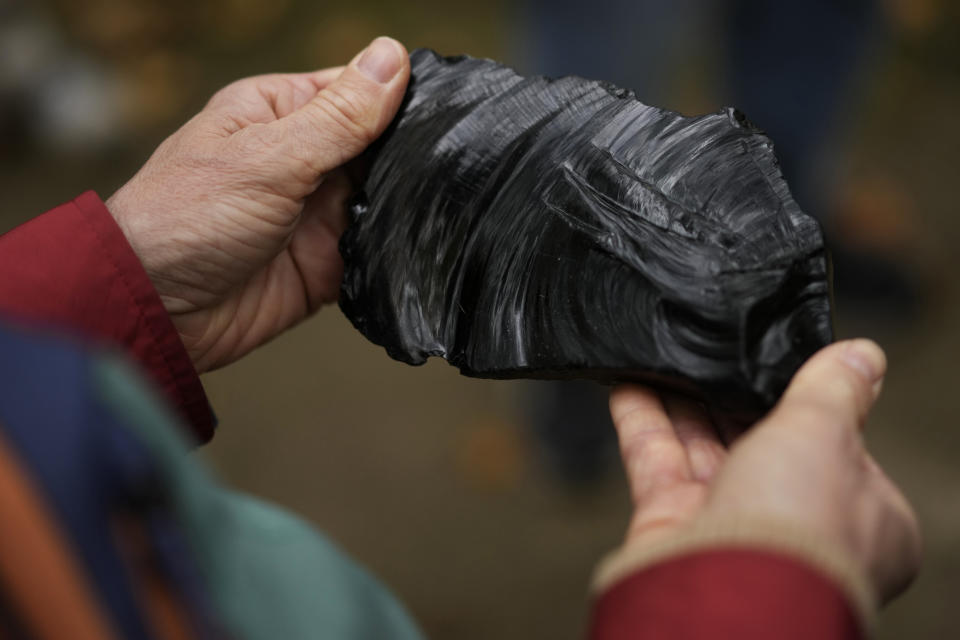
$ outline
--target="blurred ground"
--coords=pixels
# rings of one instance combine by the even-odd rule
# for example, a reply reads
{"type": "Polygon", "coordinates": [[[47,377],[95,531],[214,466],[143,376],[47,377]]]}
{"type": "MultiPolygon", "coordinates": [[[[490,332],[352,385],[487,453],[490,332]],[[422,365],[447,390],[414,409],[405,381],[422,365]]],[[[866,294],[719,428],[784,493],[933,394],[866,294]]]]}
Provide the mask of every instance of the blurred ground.
{"type": "MultiPolygon", "coordinates": [[[[202,454],[228,483],[292,508],[318,525],[395,589],[433,638],[577,638],[584,624],[587,582],[596,559],[619,542],[628,516],[628,499],[616,468],[592,490],[568,491],[546,473],[524,422],[533,383],[466,380],[442,362],[415,369],[394,362],[354,331],[334,307],[231,368],[205,376],[205,385],[222,422],[216,439],[202,454]]],[[[504,3],[476,3],[456,9],[437,1],[416,3],[223,0],[209,3],[101,0],[24,3],[0,0],[0,232],[90,187],[106,197],[133,172],[162,137],[219,86],[244,74],[342,64],[375,35],[389,32],[409,45],[509,59],[511,14],[504,3]],[[53,99],[54,106],[91,105],[87,120],[28,108],[53,87],[63,91],[53,99]],[[47,34],[14,48],[10,26],[26,22],[47,34]],[[35,84],[26,99],[16,92],[26,78],[35,84]]],[[[960,623],[953,608],[960,575],[960,430],[956,421],[960,314],[960,217],[956,216],[957,152],[960,146],[960,16],[952,2],[903,2],[893,3],[897,18],[893,43],[860,95],[839,172],[853,193],[842,196],[875,208],[894,206],[907,213],[913,251],[903,259],[926,275],[926,298],[914,320],[890,322],[883,310],[839,307],[838,326],[842,336],[866,333],[887,347],[891,365],[884,395],[868,431],[875,454],[916,505],[926,534],[926,567],[914,588],[882,614],[879,638],[960,638],[960,623]]]]}

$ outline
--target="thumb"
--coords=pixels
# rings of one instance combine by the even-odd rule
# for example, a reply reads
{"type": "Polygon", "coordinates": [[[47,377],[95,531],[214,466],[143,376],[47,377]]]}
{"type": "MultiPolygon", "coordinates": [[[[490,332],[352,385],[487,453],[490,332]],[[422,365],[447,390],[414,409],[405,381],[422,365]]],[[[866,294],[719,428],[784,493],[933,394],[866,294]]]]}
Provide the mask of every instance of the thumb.
{"type": "Polygon", "coordinates": [[[378,37],[351,62],[337,78],[321,90],[310,102],[280,121],[286,129],[284,138],[297,145],[297,155],[319,176],[356,157],[387,128],[400,106],[410,75],[409,59],[404,46],[392,38],[378,37]]]}
{"type": "Polygon", "coordinates": [[[871,408],[879,395],[886,369],[886,358],[880,347],[870,340],[857,339],[833,344],[821,350],[805,363],[794,377],[781,400],[764,423],[794,429],[806,429],[829,427],[855,431],[862,427],[871,408]]]}

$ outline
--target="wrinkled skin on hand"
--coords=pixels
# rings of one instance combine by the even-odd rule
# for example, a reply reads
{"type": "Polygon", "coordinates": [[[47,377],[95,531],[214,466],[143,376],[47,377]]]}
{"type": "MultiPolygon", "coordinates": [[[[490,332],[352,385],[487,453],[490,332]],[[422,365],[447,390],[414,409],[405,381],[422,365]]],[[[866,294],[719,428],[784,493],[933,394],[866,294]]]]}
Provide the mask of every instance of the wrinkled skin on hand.
{"type": "Polygon", "coordinates": [[[856,340],[827,346],[802,367],[773,411],[727,449],[701,407],[673,396],[662,397],[645,387],[627,385],[616,388],[611,395],[611,408],[636,509],[627,534],[627,545],[652,545],[695,526],[738,521],[771,522],[837,546],[864,574],[880,601],[887,601],[905,589],[916,574],[920,559],[920,536],[917,520],[908,502],[865,449],[862,433],[867,416],[880,392],[887,363],[882,351],[870,341],[856,340]]]}
{"type": "Polygon", "coordinates": [[[343,266],[336,246],[346,223],[345,203],[353,189],[344,165],[358,155],[389,125],[399,106],[409,77],[409,60],[401,44],[381,37],[346,66],[307,73],[266,75],[237,81],[217,93],[202,111],[161,144],[141,170],[106,202],[143,264],[197,369],[202,372],[228,364],[337,298],[343,266]]]}

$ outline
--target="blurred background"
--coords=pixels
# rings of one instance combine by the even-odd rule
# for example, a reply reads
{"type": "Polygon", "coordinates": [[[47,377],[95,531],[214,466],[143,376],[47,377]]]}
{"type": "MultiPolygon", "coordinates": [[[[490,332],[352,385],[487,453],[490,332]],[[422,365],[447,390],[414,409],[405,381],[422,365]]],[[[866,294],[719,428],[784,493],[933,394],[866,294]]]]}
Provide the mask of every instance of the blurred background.
{"type": "MultiPolygon", "coordinates": [[[[960,580],[960,429],[956,423],[960,312],[960,216],[956,216],[960,125],[960,5],[949,0],[533,0],[472,3],[286,0],[0,0],[0,233],[89,188],[106,198],[141,165],[153,148],[221,86],[238,77],[266,72],[302,70],[345,63],[375,35],[390,34],[409,46],[496,58],[529,73],[585,75],[629,86],[644,101],[695,115],[733,104],[770,133],[798,202],[824,223],[833,249],[837,286],[838,335],[869,335],[886,347],[892,367],[868,434],[873,451],[917,507],[926,535],[925,567],[913,590],[882,613],[879,638],[960,638],[955,602],[960,580]]],[[[468,380],[440,361],[415,369],[392,361],[355,331],[334,307],[233,366],[203,380],[222,424],[214,442],[200,453],[227,483],[289,507],[311,520],[396,590],[432,638],[578,638],[586,622],[588,581],[597,559],[620,542],[629,514],[629,501],[610,441],[604,391],[590,386],[468,380]]]]}

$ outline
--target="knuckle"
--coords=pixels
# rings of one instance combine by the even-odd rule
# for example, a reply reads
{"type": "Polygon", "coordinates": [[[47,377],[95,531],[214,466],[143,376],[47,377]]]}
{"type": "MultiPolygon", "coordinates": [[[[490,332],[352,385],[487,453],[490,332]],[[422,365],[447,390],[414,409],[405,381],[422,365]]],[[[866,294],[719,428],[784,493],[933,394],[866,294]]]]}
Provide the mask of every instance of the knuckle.
{"type": "Polygon", "coordinates": [[[214,163],[221,168],[236,171],[246,175],[260,175],[265,168],[275,167],[281,150],[281,141],[275,128],[264,125],[251,125],[238,132],[229,139],[229,144],[214,155],[208,158],[208,163],[214,163]]]}
{"type": "Polygon", "coordinates": [[[651,462],[662,459],[674,451],[673,443],[661,435],[655,434],[648,434],[641,440],[634,443],[631,459],[639,466],[641,470],[648,468],[651,462]]]}
{"type": "Polygon", "coordinates": [[[631,439],[645,436],[655,432],[661,431],[663,427],[661,420],[651,414],[642,407],[637,407],[629,410],[620,415],[617,420],[617,429],[625,439],[631,439]]]}
{"type": "Polygon", "coordinates": [[[845,446],[853,447],[860,442],[859,428],[864,420],[866,409],[860,405],[856,395],[847,386],[837,386],[826,392],[808,393],[798,394],[774,411],[764,422],[771,425],[777,425],[781,432],[816,433],[836,443],[845,442],[845,446]]]}
{"type": "Polygon", "coordinates": [[[223,105],[232,103],[237,95],[242,91],[248,79],[242,79],[234,81],[215,92],[207,102],[206,108],[215,108],[223,105]]]}
{"type": "Polygon", "coordinates": [[[254,155],[277,149],[284,141],[281,130],[277,127],[273,127],[267,124],[256,123],[248,126],[239,132],[236,137],[241,153],[254,155]]]}
{"type": "Polygon", "coordinates": [[[786,395],[796,401],[790,404],[799,405],[806,403],[825,408],[835,413],[839,411],[850,412],[855,410],[858,416],[866,413],[873,401],[872,384],[864,374],[849,366],[824,362],[820,366],[802,370],[786,395]]]}
{"type": "Polygon", "coordinates": [[[783,405],[763,422],[771,424],[786,424],[790,426],[792,432],[794,426],[802,430],[817,425],[828,423],[832,417],[832,411],[821,402],[815,398],[811,399],[804,399],[790,405],[783,405]]]}
{"type": "Polygon", "coordinates": [[[331,121],[349,138],[365,141],[372,140],[375,136],[375,122],[367,102],[359,91],[348,86],[338,85],[331,85],[322,92],[319,99],[315,103],[327,120],[331,121]]]}
{"type": "Polygon", "coordinates": [[[630,425],[621,432],[621,448],[623,456],[627,458],[640,458],[662,449],[664,445],[670,443],[663,425],[645,421],[630,425]]]}

